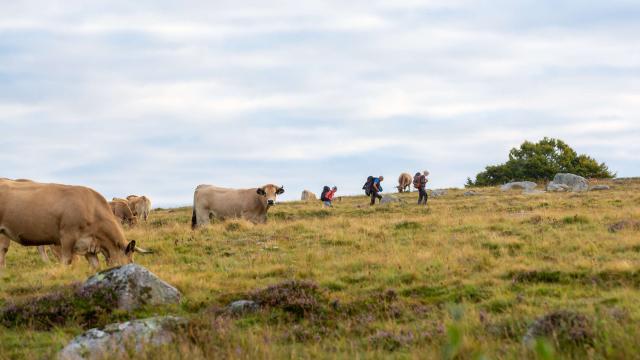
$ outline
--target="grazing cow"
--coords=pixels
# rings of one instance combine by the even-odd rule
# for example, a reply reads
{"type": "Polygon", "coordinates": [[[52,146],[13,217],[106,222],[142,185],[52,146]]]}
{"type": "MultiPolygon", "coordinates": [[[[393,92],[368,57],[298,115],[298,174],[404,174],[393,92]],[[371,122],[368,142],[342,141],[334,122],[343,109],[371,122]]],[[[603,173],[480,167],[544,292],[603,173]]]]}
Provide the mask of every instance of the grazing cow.
{"type": "Polygon", "coordinates": [[[400,193],[407,191],[405,192],[410,192],[410,188],[413,178],[409,173],[403,173],[399,176],[398,180],[399,186],[398,184],[397,188],[400,193]]]}
{"type": "Polygon", "coordinates": [[[137,223],[137,218],[132,212],[127,201],[122,199],[114,199],[113,201],[109,202],[109,204],[113,213],[121,222],[123,224],[127,223],[130,226],[135,226],[137,223]]]}
{"type": "Polygon", "coordinates": [[[151,209],[151,203],[150,199],[145,196],[129,195],[126,199],[133,214],[133,215],[143,219],[146,223],[151,209]]]}
{"type": "Polygon", "coordinates": [[[108,265],[126,264],[132,262],[132,256],[135,249],[135,240],[127,243],[121,226],[113,215],[107,202],[100,194],[86,187],[7,180],[0,180],[0,267],[4,267],[6,254],[11,240],[25,246],[34,246],[55,245],[59,246],[62,263],[70,264],[74,254],[83,255],[94,268],[99,266],[97,254],[102,253],[107,260],[108,265]]]}
{"type": "Polygon", "coordinates": [[[223,219],[234,218],[243,218],[254,223],[265,223],[267,219],[267,213],[270,207],[275,205],[277,196],[283,194],[285,188],[270,184],[259,188],[243,189],[234,189],[222,188],[210,185],[199,185],[194,192],[194,201],[192,221],[192,228],[194,229],[209,222],[211,218],[223,219]]]}
{"type": "Polygon", "coordinates": [[[302,201],[313,201],[317,200],[317,199],[316,195],[312,192],[308,190],[304,190],[302,193],[301,198],[302,201]]]}

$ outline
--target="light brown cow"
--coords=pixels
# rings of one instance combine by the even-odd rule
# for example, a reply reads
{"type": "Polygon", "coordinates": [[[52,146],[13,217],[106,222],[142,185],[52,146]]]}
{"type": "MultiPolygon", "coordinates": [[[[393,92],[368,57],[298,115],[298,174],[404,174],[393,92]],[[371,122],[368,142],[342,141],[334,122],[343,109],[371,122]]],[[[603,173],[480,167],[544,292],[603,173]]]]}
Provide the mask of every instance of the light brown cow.
{"type": "Polygon", "coordinates": [[[145,196],[129,195],[126,199],[133,214],[133,215],[143,219],[146,223],[151,209],[151,203],[150,199],[145,196]]]}
{"type": "Polygon", "coordinates": [[[115,199],[109,203],[109,204],[114,215],[120,220],[122,224],[127,224],[132,227],[136,225],[138,220],[137,221],[137,216],[135,216],[129,206],[129,204],[126,200],[113,198],[115,199]]]}
{"type": "Polygon", "coordinates": [[[301,198],[302,201],[313,201],[317,200],[317,199],[316,195],[312,192],[308,190],[304,190],[302,193],[301,198]]]}
{"type": "Polygon", "coordinates": [[[107,260],[108,265],[126,264],[132,262],[132,256],[135,249],[135,240],[127,243],[121,226],[113,215],[107,202],[100,194],[86,187],[5,180],[0,180],[0,267],[4,266],[6,253],[12,240],[22,245],[29,246],[59,245],[62,263],[70,264],[74,254],[83,255],[94,268],[99,266],[97,254],[102,253],[107,260]]]}
{"type": "Polygon", "coordinates": [[[212,218],[216,218],[222,220],[230,218],[243,218],[254,223],[265,223],[267,219],[267,213],[270,208],[275,205],[277,196],[284,193],[284,188],[272,184],[268,184],[259,188],[243,189],[231,189],[218,187],[210,185],[199,185],[194,192],[194,202],[192,220],[192,228],[194,229],[202,225],[209,223],[212,218]]]}
{"type": "Polygon", "coordinates": [[[399,176],[398,180],[399,186],[398,184],[397,188],[400,193],[407,191],[405,192],[410,192],[410,187],[412,183],[413,177],[408,173],[403,173],[399,176]]]}

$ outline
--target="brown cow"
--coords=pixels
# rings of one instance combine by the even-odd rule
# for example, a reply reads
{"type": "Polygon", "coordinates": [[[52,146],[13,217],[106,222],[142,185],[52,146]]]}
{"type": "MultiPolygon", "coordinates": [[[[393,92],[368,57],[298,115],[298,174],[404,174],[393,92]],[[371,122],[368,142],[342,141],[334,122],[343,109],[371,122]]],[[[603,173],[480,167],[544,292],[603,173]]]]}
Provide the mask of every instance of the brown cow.
{"type": "Polygon", "coordinates": [[[109,203],[109,204],[113,213],[121,222],[123,224],[127,223],[130,226],[135,226],[137,223],[137,218],[132,212],[127,201],[122,199],[115,199],[109,203]]]}
{"type": "Polygon", "coordinates": [[[398,184],[397,188],[400,193],[407,191],[405,192],[410,192],[410,188],[413,178],[409,173],[403,173],[399,176],[398,180],[399,186],[398,184]]]}
{"type": "Polygon", "coordinates": [[[211,218],[225,219],[232,218],[243,218],[255,223],[265,223],[267,219],[267,211],[275,204],[277,196],[284,193],[284,188],[272,184],[268,184],[259,188],[243,189],[231,189],[218,187],[210,185],[199,185],[194,192],[194,202],[192,218],[192,228],[194,229],[209,222],[211,218]]]}
{"type": "Polygon", "coordinates": [[[135,249],[135,240],[127,243],[121,226],[113,215],[107,202],[100,194],[86,187],[5,180],[0,180],[0,267],[4,267],[6,254],[11,240],[25,246],[59,245],[62,262],[70,265],[74,254],[83,255],[94,268],[99,266],[97,254],[102,253],[107,260],[108,265],[126,264],[132,262],[132,256],[135,249]]]}
{"type": "Polygon", "coordinates": [[[126,199],[133,214],[133,215],[143,219],[146,222],[148,218],[151,207],[151,203],[150,199],[145,196],[129,195],[126,199]]]}

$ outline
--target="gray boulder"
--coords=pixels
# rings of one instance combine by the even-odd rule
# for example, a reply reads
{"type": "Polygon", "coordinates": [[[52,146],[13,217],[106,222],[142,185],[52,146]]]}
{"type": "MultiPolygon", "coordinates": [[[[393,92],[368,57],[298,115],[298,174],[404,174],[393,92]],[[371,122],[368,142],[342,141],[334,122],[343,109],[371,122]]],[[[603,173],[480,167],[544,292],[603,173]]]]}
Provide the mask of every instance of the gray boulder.
{"type": "Polygon", "coordinates": [[[530,191],[535,189],[538,185],[534,182],[528,181],[523,181],[521,182],[512,182],[505,184],[501,186],[501,191],[518,190],[530,191]]]}
{"type": "Polygon", "coordinates": [[[162,280],[142,266],[135,264],[129,264],[97,273],[88,279],[80,288],[81,293],[86,296],[105,296],[105,294],[115,297],[118,309],[130,311],[146,305],[157,305],[179,303],[181,295],[177,289],[162,280]]]}
{"type": "Polygon", "coordinates": [[[601,191],[610,190],[610,186],[606,185],[597,185],[593,186],[588,190],[593,191],[601,191]]]}
{"type": "Polygon", "coordinates": [[[473,190],[469,190],[471,191],[468,191],[464,193],[463,192],[463,196],[475,196],[480,195],[479,193],[473,190]]]}
{"type": "MultiPolygon", "coordinates": [[[[576,192],[580,192],[587,191],[589,187],[588,181],[584,178],[580,176],[572,174],[564,173],[560,173],[555,176],[553,181],[548,185],[555,184],[551,186],[560,185],[564,185],[568,187],[571,191],[576,192]]],[[[551,191],[558,191],[556,190],[548,190],[551,191]]]]}
{"type": "Polygon", "coordinates": [[[562,184],[556,184],[552,182],[550,182],[547,186],[546,190],[550,192],[565,192],[570,190],[571,189],[569,186],[562,184]]]}
{"type": "Polygon", "coordinates": [[[227,308],[227,312],[236,315],[253,312],[258,310],[260,308],[256,302],[249,300],[239,300],[231,303],[227,308]]]}
{"type": "Polygon", "coordinates": [[[443,189],[436,189],[431,191],[431,197],[435,198],[445,196],[447,192],[447,190],[443,189]]]}
{"type": "Polygon", "coordinates": [[[401,201],[400,199],[390,195],[384,195],[380,202],[381,204],[400,203],[401,201]]]}
{"type": "Polygon", "coordinates": [[[108,325],[103,329],[91,329],[73,339],[70,343],[61,350],[58,355],[58,360],[76,360],[87,359],[120,358],[127,356],[132,352],[139,353],[150,346],[160,346],[169,344],[175,341],[177,336],[187,324],[187,319],[171,316],[157,317],[108,325]]]}

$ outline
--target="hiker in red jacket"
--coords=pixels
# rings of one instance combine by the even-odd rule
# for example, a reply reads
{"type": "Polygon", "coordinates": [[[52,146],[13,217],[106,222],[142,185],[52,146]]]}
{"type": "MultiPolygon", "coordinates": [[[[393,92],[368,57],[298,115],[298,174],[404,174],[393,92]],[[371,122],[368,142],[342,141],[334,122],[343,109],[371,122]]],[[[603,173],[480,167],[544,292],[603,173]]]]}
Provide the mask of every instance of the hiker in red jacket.
{"type": "Polygon", "coordinates": [[[331,190],[325,193],[323,203],[325,208],[326,207],[332,207],[332,202],[336,192],[337,192],[337,188],[335,185],[331,190]]]}

